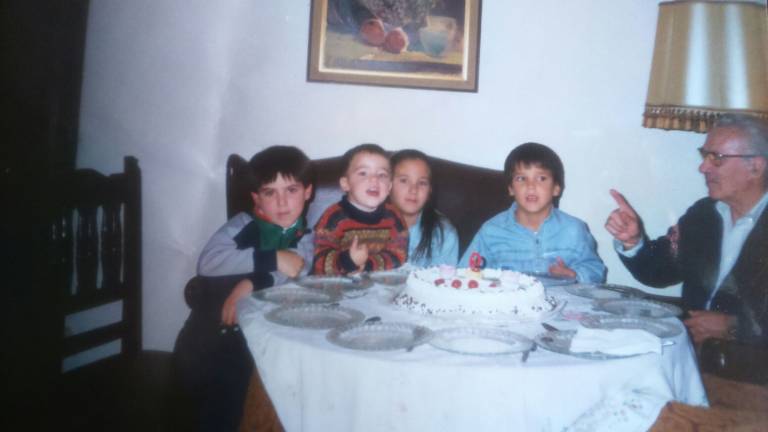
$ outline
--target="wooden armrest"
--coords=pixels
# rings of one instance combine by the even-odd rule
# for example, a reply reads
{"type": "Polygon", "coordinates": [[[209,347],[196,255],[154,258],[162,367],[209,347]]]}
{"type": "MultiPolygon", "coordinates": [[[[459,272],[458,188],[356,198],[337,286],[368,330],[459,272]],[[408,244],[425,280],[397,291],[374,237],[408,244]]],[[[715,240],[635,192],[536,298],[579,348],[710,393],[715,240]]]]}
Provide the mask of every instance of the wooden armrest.
{"type": "Polygon", "coordinates": [[[760,385],[745,383],[727,379],[704,373],[702,378],[710,404],[709,408],[692,406],[676,402],[669,402],[662,410],[650,431],[656,432],[677,431],[718,431],[722,430],[761,431],[768,430],[768,387],[760,385]]]}
{"type": "Polygon", "coordinates": [[[739,410],[719,407],[703,408],[670,401],[662,410],[654,425],[648,430],[653,432],[706,431],[736,430],[751,431],[765,430],[768,425],[768,412],[764,411],[739,410]]]}
{"type": "Polygon", "coordinates": [[[244,279],[249,277],[248,273],[238,275],[216,276],[196,276],[189,280],[184,289],[184,297],[187,304],[193,311],[199,311],[207,309],[211,309],[218,312],[229,294],[237,283],[244,279]]]}
{"type": "Polygon", "coordinates": [[[702,373],[702,379],[711,406],[715,407],[768,412],[768,386],[748,383],[731,380],[720,377],[707,373],[702,373]]]}
{"type": "Polygon", "coordinates": [[[243,415],[240,426],[240,432],[278,432],[285,431],[277,415],[273,405],[266,392],[257,370],[254,369],[249,385],[245,403],[243,415]]]}

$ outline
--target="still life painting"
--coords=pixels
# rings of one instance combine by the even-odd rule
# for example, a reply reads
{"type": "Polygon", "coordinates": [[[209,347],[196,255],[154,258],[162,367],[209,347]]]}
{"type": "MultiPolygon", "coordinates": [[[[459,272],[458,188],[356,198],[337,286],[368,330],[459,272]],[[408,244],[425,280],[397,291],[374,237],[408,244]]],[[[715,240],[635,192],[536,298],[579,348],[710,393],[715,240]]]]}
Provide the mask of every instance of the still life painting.
{"type": "Polygon", "coordinates": [[[308,72],[308,80],[347,83],[464,91],[477,91],[477,85],[481,0],[313,0],[312,5],[308,72]]]}

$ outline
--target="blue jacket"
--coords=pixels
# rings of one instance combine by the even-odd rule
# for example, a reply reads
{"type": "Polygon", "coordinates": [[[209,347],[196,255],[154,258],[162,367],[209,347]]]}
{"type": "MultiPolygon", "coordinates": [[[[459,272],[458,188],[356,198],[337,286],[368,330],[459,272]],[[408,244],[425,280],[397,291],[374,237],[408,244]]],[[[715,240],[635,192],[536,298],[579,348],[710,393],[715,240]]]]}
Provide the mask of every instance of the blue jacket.
{"type": "Polygon", "coordinates": [[[584,283],[601,283],[605,281],[606,268],[596,251],[596,243],[587,226],[584,222],[554,207],[539,229],[536,233],[518,223],[515,218],[517,204],[513,203],[509,209],[496,215],[484,223],[468,247],[458,265],[467,267],[470,255],[474,252],[479,252],[485,259],[487,268],[503,268],[532,273],[540,273],[547,272],[549,267],[559,256],[577,275],[578,281],[584,283]]]}

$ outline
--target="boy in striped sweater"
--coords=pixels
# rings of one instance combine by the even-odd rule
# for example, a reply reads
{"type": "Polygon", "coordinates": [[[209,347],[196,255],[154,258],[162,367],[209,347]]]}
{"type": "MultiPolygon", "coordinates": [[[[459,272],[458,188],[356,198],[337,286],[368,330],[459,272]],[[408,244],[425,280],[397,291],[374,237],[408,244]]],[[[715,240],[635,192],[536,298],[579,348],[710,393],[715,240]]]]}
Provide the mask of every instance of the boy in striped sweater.
{"type": "Polygon", "coordinates": [[[396,209],[385,201],[392,187],[391,170],[387,154],[380,146],[373,144],[361,144],[347,151],[343,157],[344,171],[340,179],[340,187],[346,193],[342,200],[326,209],[316,225],[314,242],[315,246],[313,273],[320,275],[344,275],[358,272],[392,269],[406,263],[408,243],[408,228],[396,209]]]}

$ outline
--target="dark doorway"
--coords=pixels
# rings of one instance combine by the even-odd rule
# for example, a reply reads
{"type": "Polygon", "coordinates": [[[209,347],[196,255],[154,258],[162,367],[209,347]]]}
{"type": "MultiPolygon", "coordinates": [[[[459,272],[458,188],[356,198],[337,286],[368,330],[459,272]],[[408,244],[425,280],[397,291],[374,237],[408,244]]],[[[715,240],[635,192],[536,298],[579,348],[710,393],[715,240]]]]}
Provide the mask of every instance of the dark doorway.
{"type": "Polygon", "coordinates": [[[60,366],[55,362],[59,336],[56,332],[54,295],[46,282],[46,239],[42,224],[51,174],[74,167],[77,146],[79,110],[89,0],[1,0],[0,5],[0,89],[0,138],[0,203],[0,278],[0,311],[3,339],[3,349],[0,381],[8,394],[2,399],[12,402],[0,423],[1,430],[40,430],[48,423],[56,424],[48,398],[60,366]]]}

